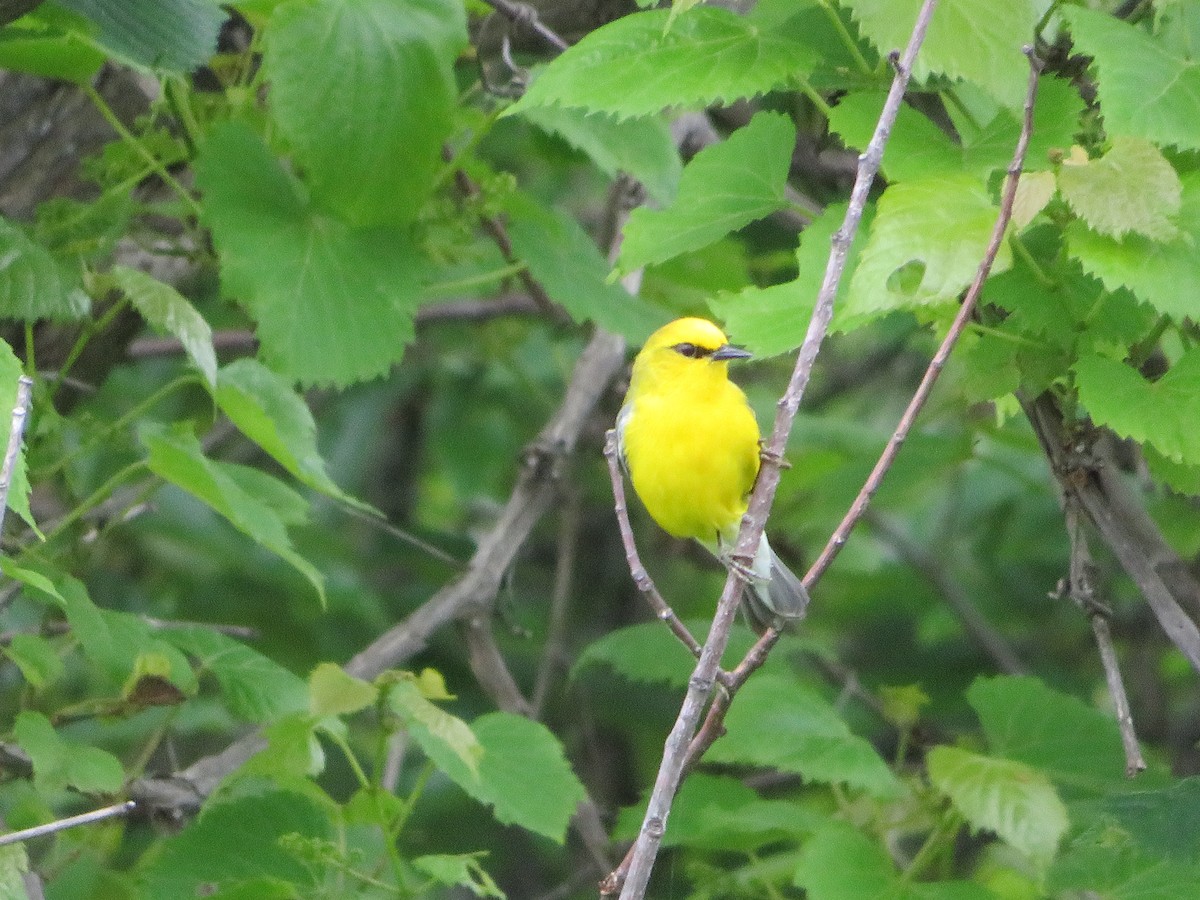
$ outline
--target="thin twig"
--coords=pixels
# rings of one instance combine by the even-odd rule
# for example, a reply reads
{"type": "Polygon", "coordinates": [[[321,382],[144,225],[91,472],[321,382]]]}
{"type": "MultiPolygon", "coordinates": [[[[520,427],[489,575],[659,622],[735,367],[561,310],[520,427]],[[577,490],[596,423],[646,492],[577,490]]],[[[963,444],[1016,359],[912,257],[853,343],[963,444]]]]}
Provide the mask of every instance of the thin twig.
{"type": "Polygon", "coordinates": [[[70,828],[127,815],[137,808],[137,803],[131,799],[123,802],[89,812],[61,819],[45,824],[0,835],[0,847],[55,833],[70,828]]]}
{"type": "MultiPolygon", "coordinates": [[[[763,664],[780,635],[778,630],[769,627],[723,683],[726,689],[716,695],[703,724],[688,749],[686,766],[693,766],[722,733],[724,716],[736,692],[750,675],[763,664]]],[[[1008,174],[1000,210],[989,247],[992,258],[1010,218],[1016,183],[1032,128],[1032,108],[1040,65],[1029,52],[1031,71],[1022,130],[1008,174]]],[[[871,487],[872,479],[881,479],[903,440],[903,436],[897,441],[894,436],[851,509],[859,518],[865,511],[869,496],[878,486],[871,487]]],[[[835,544],[833,539],[826,548],[828,559],[823,566],[817,561],[804,579],[806,586],[811,587],[823,573],[837,550],[830,551],[835,544]]],[[[981,264],[964,300],[973,304],[991,267],[981,264]]],[[[929,367],[941,359],[943,364],[956,334],[953,327],[929,367]]],[[[897,430],[908,420],[909,428],[919,409],[910,405],[897,430]]],[[[839,529],[847,534],[857,520],[848,513],[839,529]]],[[[846,540],[844,534],[836,548],[846,540]]],[[[930,379],[928,370],[923,385],[930,379]]]]}
{"type": "Polygon", "coordinates": [[[742,566],[732,565],[709,633],[678,716],[665,745],[663,757],[637,841],[629,857],[601,884],[602,895],[620,891],[621,900],[639,900],[644,897],[672,804],[690,754],[689,749],[702,712],[715,684],[719,665],[746,581],[745,573],[757,547],[780,479],[784,447],[833,312],[833,301],[845,267],[849,247],[861,219],[869,191],[882,160],[883,149],[900,106],[916,56],[937,1],[925,0],[918,14],[909,43],[897,63],[895,76],[874,134],[861,160],[844,222],[834,236],[823,284],[788,387],[779,403],[773,433],[763,455],[763,461],[732,558],[742,566]]]}
{"type": "Polygon", "coordinates": [[[1089,618],[1096,641],[1119,728],[1126,761],[1126,776],[1131,778],[1147,768],[1137,737],[1128,700],[1108,622],[1111,611],[1096,598],[1093,576],[1095,568],[1083,527],[1078,499],[1068,494],[1064,499],[1064,509],[1070,548],[1070,558],[1067,591],[1069,597],[1089,618]]]}
{"type": "Polygon", "coordinates": [[[604,451],[608,464],[615,502],[615,511],[628,565],[635,585],[642,592],[658,619],[664,622],[695,658],[700,658],[702,646],[663,598],[641,561],[629,521],[622,473],[619,464],[615,429],[607,431],[604,451]]]}
{"type": "Polygon", "coordinates": [[[942,560],[908,536],[901,528],[884,516],[868,511],[865,516],[869,524],[896,552],[900,557],[919,573],[933,586],[960,621],[969,638],[992,660],[1000,671],[1012,675],[1028,674],[1028,669],[1005,639],[988,621],[967,593],[950,576],[942,560]]]}
{"type": "Polygon", "coordinates": [[[550,28],[541,22],[536,8],[527,4],[514,2],[510,0],[483,0],[488,4],[515,23],[528,27],[553,48],[560,52],[567,50],[570,45],[550,28]]]}
{"type": "Polygon", "coordinates": [[[917,416],[926,402],[955,344],[971,318],[979,295],[1004,238],[1011,215],[1018,182],[1031,135],[1033,108],[1041,65],[1030,46],[1024,49],[1031,65],[1021,132],[1007,172],[999,213],[987,248],[973,281],[968,289],[955,319],[933,358],[886,447],[847,513],[806,575],[805,582],[810,585],[820,578],[845,544],[850,533],[863,515],[899,452],[917,416]]]}
{"type": "Polygon", "coordinates": [[[2,533],[4,519],[13,477],[22,442],[32,391],[33,381],[28,376],[22,375],[18,380],[15,404],[11,414],[10,432],[0,472],[0,533],[2,533]]]}
{"type": "Polygon", "coordinates": [[[579,492],[567,487],[560,514],[557,541],[557,554],[545,644],[532,695],[533,718],[541,719],[551,688],[560,672],[566,669],[568,615],[577,556],[579,533],[581,525],[581,506],[579,492]]]}

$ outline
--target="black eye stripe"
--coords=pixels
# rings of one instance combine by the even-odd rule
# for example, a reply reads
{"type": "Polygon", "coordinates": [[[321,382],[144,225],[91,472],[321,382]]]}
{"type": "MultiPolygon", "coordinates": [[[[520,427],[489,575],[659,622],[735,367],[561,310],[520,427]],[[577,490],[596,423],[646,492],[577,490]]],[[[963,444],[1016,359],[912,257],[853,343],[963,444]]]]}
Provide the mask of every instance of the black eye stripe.
{"type": "Polygon", "coordinates": [[[687,342],[683,342],[672,346],[671,348],[683,356],[689,358],[700,358],[709,355],[715,351],[687,342]]]}

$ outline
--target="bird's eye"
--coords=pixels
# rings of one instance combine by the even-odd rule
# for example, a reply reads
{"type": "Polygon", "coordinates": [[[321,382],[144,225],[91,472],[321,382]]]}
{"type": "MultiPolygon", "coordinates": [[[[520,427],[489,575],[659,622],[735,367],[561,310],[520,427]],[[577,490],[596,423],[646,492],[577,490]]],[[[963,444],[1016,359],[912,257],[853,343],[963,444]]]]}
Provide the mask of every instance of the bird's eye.
{"type": "Polygon", "coordinates": [[[674,345],[672,349],[687,358],[697,358],[703,355],[704,351],[694,344],[685,342],[674,345]]]}

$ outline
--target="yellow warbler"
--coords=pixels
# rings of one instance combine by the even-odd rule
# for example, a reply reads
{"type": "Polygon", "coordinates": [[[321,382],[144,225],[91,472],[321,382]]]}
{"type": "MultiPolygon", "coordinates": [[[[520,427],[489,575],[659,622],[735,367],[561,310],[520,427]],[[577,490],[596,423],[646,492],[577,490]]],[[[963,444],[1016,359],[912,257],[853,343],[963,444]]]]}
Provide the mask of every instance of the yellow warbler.
{"type": "MultiPolygon", "coordinates": [[[[730,345],[721,328],[701,318],[681,318],[661,327],[648,340],[634,361],[630,385],[617,421],[618,446],[636,492],[654,520],[672,536],[696,539],[727,565],[760,465],[760,434],[758,424],[743,392],[728,377],[728,361],[750,357],[750,353],[730,345]]],[[[754,558],[742,608],[756,631],[803,617],[809,597],[799,579],[776,558],[764,533],[754,558]]]]}

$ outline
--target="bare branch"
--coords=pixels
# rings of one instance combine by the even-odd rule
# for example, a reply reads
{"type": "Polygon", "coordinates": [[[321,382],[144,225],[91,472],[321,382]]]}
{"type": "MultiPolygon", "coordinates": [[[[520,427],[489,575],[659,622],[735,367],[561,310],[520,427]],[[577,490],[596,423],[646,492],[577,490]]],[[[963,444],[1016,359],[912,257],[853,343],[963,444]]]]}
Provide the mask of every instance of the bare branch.
{"type": "Polygon", "coordinates": [[[818,352],[832,318],[834,298],[845,267],[849,246],[858,227],[871,185],[880,166],[883,150],[903,97],[911,69],[937,1],[924,0],[903,56],[897,63],[896,74],[874,134],[861,160],[846,215],[833,239],[829,261],[811,321],[786,392],[779,403],[775,424],[732,558],[743,566],[732,565],[710,631],[678,716],[665,745],[663,757],[638,838],[634,846],[627,871],[615,870],[601,886],[602,895],[620,891],[621,900],[639,900],[644,897],[672,803],[683,773],[700,715],[711,693],[746,579],[745,570],[759,542],[779,481],[783,451],[818,352]]]}
{"type": "Polygon", "coordinates": [[[529,28],[537,34],[551,47],[559,52],[565,51],[570,45],[551,29],[540,21],[537,9],[530,5],[509,0],[483,0],[488,4],[515,23],[529,28]]]}
{"type": "Polygon", "coordinates": [[[695,658],[700,658],[702,648],[700,644],[663,598],[641,561],[637,550],[628,515],[623,479],[619,464],[615,430],[610,429],[607,433],[604,453],[607,459],[614,496],[617,520],[632,578],[638,589],[642,592],[658,619],[664,622],[695,658]]]}
{"type": "Polygon", "coordinates": [[[0,835],[0,847],[59,832],[65,829],[127,815],[133,811],[137,805],[134,801],[128,800],[121,803],[25,829],[0,835]]]}
{"type": "Polygon", "coordinates": [[[995,664],[1000,671],[1012,675],[1028,674],[1028,669],[1005,639],[986,619],[970,597],[950,576],[941,560],[909,537],[895,523],[869,510],[865,515],[868,522],[900,556],[931,584],[959,619],[968,636],[995,664]]]}
{"type": "Polygon", "coordinates": [[[1110,610],[1097,600],[1093,581],[1094,565],[1081,522],[1081,512],[1075,497],[1066,497],[1064,503],[1068,536],[1070,541],[1070,572],[1068,582],[1068,596],[1089,618],[1097,644],[1120,732],[1126,761],[1126,776],[1131,778],[1147,768],[1135,731],[1129,702],[1120,670],[1108,622],[1110,610]]]}
{"type": "Polygon", "coordinates": [[[566,633],[581,521],[580,497],[578,491],[567,489],[560,513],[557,543],[557,555],[546,639],[532,697],[533,718],[540,719],[556,676],[567,668],[566,633]]]}

